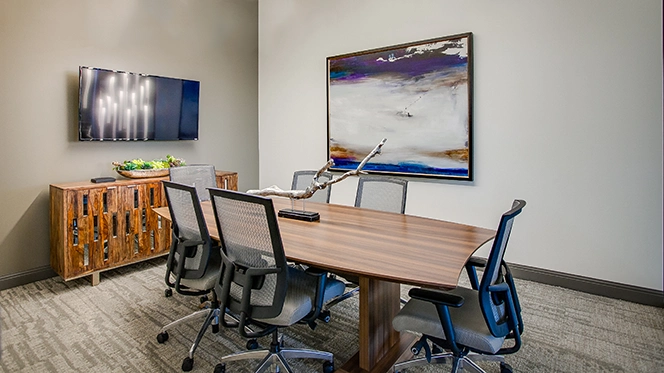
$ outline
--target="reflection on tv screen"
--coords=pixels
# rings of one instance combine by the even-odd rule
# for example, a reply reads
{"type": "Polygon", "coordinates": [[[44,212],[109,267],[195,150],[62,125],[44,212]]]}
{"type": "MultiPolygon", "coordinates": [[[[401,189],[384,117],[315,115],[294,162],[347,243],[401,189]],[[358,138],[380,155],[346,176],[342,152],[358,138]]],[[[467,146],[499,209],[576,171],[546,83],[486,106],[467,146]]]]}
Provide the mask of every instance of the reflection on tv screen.
{"type": "Polygon", "coordinates": [[[200,82],[196,81],[154,76],[94,68],[79,67],[79,141],[92,140],[198,140],[198,121],[200,82]]]}

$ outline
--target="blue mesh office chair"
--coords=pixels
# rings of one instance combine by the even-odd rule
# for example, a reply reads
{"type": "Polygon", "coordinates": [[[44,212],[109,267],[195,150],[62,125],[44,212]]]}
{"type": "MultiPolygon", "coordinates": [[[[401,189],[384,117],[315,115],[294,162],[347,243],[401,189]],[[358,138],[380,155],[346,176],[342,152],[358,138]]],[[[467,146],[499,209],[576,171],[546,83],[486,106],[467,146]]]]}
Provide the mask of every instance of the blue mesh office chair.
{"type": "Polygon", "coordinates": [[[434,364],[443,363],[448,359],[452,359],[452,373],[468,366],[478,372],[485,372],[474,362],[481,360],[496,360],[500,362],[501,373],[512,372],[512,368],[505,363],[502,355],[516,352],[520,349],[523,329],[520,305],[511,273],[503,258],[515,217],[520,214],[526,202],[522,200],[515,200],[511,209],[502,215],[493,245],[485,265],[479,260],[471,260],[466,265],[472,289],[458,287],[451,291],[443,291],[419,288],[412,288],[408,294],[412,297],[393,320],[394,329],[400,332],[408,331],[422,334],[421,338],[412,348],[413,353],[417,354],[424,348],[426,356],[396,364],[393,372],[400,372],[409,367],[430,363],[434,364]],[[478,282],[476,267],[483,267],[482,280],[478,282]],[[502,347],[506,339],[513,340],[512,346],[502,347]],[[436,353],[437,347],[441,347],[448,352],[436,353]]]}

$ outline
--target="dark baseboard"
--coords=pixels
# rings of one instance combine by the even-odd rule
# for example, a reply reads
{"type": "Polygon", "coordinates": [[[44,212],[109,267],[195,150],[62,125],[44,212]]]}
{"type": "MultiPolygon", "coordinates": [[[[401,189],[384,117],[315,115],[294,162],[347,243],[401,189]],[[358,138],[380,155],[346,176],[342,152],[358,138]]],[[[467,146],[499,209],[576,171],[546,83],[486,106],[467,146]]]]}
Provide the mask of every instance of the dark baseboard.
{"type": "Polygon", "coordinates": [[[0,276],[0,290],[3,290],[18,286],[53,277],[57,275],[50,266],[43,266],[26,271],[14,274],[4,276],[0,276]]]}
{"type": "MultiPolygon", "coordinates": [[[[508,263],[510,269],[516,278],[537,282],[550,285],[563,287],[592,294],[653,306],[664,308],[664,292],[656,290],[586,277],[512,263],[508,263]]],[[[50,266],[44,266],[23,272],[0,277],[0,290],[2,290],[57,276],[50,266]]]]}
{"type": "Polygon", "coordinates": [[[513,263],[508,263],[510,269],[514,277],[521,279],[557,286],[563,287],[587,293],[658,307],[664,307],[664,292],[662,291],[597,279],[527,266],[513,263]]]}

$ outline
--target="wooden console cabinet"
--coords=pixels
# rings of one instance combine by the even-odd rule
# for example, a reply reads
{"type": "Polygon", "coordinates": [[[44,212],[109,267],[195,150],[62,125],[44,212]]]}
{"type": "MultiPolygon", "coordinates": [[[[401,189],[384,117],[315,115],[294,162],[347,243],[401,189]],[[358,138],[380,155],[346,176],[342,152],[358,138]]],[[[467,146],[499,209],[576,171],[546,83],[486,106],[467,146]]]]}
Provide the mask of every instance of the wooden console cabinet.
{"type": "MultiPolygon", "coordinates": [[[[65,280],[91,275],[93,286],[99,283],[99,275],[102,271],[168,254],[171,240],[171,225],[153,212],[152,208],[166,206],[166,198],[161,182],[168,177],[140,179],[123,179],[108,183],[76,182],[50,185],[50,262],[53,269],[65,280]]],[[[233,172],[217,171],[217,183],[220,188],[237,190],[237,173],[233,172]]]]}

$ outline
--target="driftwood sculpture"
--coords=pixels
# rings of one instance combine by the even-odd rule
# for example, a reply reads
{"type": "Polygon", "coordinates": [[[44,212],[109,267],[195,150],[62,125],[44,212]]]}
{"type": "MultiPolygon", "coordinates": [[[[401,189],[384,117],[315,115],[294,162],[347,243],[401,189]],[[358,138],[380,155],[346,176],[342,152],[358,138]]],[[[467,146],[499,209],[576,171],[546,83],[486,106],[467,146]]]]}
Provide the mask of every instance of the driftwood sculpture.
{"type": "Polygon", "coordinates": [[[337,177],[324,182],[319,182],[318,180],[319,176],[330,168],[334,163],[331,158],[314,176],[310,185],[304,190],[283,190],[275,185],[259,190],[250,190],[246,193],[251,194],[265,196],[278,196],[291,198],[291,200],[296,199],[306,199],[311,197],[316,191],[324,189],[329,186],[345,179],[350,176],[362,174],[366,174],[362,170],[366,163],[376,155],[381,153],[381,149],[387,140],[387,138],[383,138],[381,142],[365,157],[355,170],[349,171],[337,177]]]}

